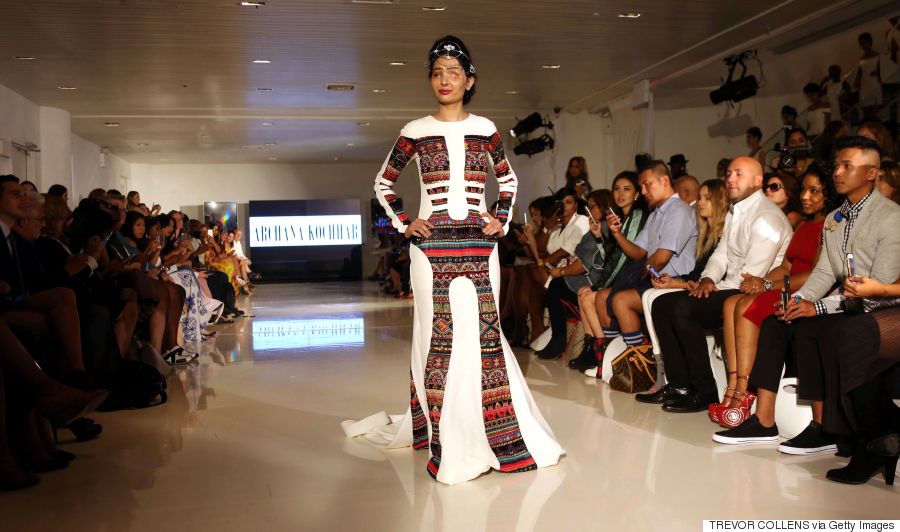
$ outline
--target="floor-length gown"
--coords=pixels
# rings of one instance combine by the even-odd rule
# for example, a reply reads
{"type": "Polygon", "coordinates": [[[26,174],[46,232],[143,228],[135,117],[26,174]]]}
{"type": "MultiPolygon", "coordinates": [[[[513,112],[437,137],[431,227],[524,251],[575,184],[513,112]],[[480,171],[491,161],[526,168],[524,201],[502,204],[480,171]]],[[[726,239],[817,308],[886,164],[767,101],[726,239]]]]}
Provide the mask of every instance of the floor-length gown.
{"type": "Polygon", "coordinates": [[[415,238],[410,249],[412,287],[415,300],[411,361],[410,404],[405,416],[394,416],[392,423],[374,429],[364,436],[373,443],[392,448],[410,446],[431,451],[427,470],[437,481],[452,484],[468,481],[491,469],[507,472],[525,471],[556,464],[564,452],[538,410],[516,360],[499,326],[498,311],[500,270],[495,236],[484,236],[482,213],[487,212],[483,190],[491,166],[499,184],[499,202],[495,216],[507,228],[518,182],[505,157],[499,132],[490,120],[472,114],[459,122],[444,122],[430,116],[408,123],[404,128],[376,178],[375,193],[398,231],[404,232],[410,221],[392,189],[405,165],[416,159],[421,183],[420,217],[435,225],[429,238],[415,238]]]}

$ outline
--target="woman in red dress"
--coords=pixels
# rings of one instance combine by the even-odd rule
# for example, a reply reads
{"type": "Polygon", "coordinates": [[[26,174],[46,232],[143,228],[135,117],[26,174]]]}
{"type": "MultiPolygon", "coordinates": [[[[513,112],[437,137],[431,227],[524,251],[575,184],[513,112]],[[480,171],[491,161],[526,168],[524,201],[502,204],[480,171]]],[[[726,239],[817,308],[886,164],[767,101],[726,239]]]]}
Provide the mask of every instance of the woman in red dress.
{"type": "Polygon", "coordinates": [[[791,292],[801,288],[817,262],[821,244],[821,234],[828,212],[841,203],[835,189],[833,179],[825,169],[814,165],[805,174],[802,183],[801,201],[803,213],[806,218],[796,229],[782,263],[769,272],[764,279],[743,273],[744,279],[740,287],[742,293],[727,299],[723,308],[724,320],[724,339],[728,377],[728,383],[722,403],[710,405],[710,417],[712,421],[726,427],[734,427],[748,417],[755,395],[747,391],[748,380],[755,359],[761,322],[774,313],[775,306],[780,299],[785,276],[789,276],[791,292]]]}

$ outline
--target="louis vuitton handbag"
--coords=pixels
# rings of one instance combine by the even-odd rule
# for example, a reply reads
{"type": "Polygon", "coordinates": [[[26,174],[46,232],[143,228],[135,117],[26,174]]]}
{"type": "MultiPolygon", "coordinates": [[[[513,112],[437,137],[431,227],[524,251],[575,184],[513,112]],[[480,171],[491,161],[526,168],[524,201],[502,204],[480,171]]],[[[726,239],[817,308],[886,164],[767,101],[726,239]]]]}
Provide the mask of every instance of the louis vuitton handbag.
{"type": "Polygon", "coordinates": [[[635,347],[630,347],[612,361],[613,374],[609,382],[612,389],[628,393],[639,393],[647,391],[655,384],[656,376],[656,363],[652,355],[649,351],[645,354],[635,347]]]}

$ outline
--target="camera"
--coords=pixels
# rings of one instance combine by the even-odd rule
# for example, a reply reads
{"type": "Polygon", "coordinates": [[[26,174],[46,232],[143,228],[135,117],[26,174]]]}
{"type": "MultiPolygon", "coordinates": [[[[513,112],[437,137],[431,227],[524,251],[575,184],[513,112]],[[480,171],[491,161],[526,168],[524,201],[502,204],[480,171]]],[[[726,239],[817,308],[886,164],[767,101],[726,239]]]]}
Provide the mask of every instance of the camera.
{"type": "Polygon", "coordinates": [[[776,149],[769,152],[772,156],[773,161],[777,156],[778,160],[777,169],[782,171],[793,170],[797,165],[798,161],[812,158],[813,156],[812,150],[808,147],[803,147],[801,148],[792,148],[776,149]]]}

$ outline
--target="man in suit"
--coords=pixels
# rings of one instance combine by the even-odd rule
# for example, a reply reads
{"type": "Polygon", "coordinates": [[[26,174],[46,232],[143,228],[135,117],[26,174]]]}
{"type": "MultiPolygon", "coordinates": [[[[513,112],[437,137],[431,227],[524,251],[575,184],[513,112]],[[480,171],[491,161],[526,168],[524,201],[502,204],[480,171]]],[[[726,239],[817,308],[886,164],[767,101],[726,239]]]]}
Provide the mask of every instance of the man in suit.
{"type": "Polygon", "coordinates": [[[813,421],[800,435],[779,445],[778,450],[787,454],[804,455],[836,451],[835,439],[821,430],[825,391],[822,360],[817,339],[841,320],[844,307],[843,297],[833,287],[840,287],[849,275],[847,254],[853,253],[853,274],[875,279],[884,284],[894,283],[900,274],[900,207],[875,190],[875,181],[880,167],[881,151],[878,143],[862,137],[843,137],[836,145],[836,166],[834,177],[837,192],[847,197],[839,209],[828,215],[823,233],[823,246],[816,266],[801,290],[793,294],[786,309],[779,308],[775,315],[766,319],[761,328],[756,360],[749,382],[758,388],[757,412],[738,427],[717,433],[712,437],[715,441],[728,444],[773,443],[778,442],[778,430],[774,419],[775,401],[784,364],[789,353],[793,354],[799,375],[798,395],[801,399],[813,401],[813,421]]]}
{"type": "Polygon", "coordinates": [[[27,204],[26,195],[21,186],[17,177],[12,175],[2,175],[0,179],[0,240],[0,294],[5,300],[1,309],[9,304],[10,300],[24,294],[25,290],[21,267],[18,261],[17,240],[13,228],[18,220],[24,216],[27,204]]]}

